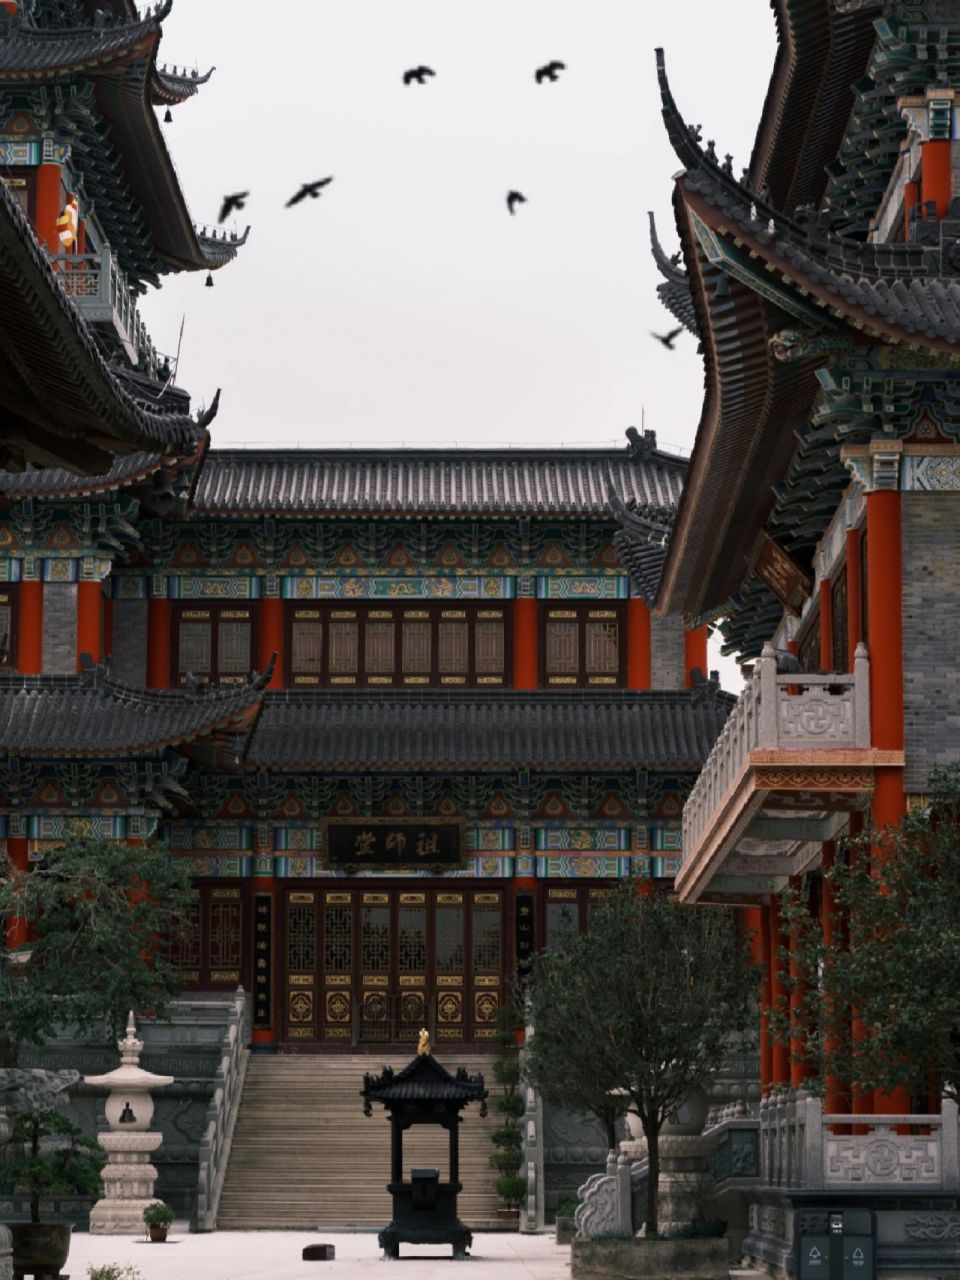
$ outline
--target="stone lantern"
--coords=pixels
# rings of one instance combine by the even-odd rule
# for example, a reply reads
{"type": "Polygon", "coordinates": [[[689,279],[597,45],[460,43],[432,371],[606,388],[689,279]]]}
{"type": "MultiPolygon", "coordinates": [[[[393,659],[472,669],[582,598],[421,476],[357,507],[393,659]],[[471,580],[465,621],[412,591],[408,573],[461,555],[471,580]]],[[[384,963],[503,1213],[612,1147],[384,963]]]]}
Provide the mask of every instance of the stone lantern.
{"type": "Polygon", "coordinates": [[[105,1075],[84,1077],[87,1084],[106,1087],[110,1090],[104,1108],[110,1131],[98,1136],[98,1141],[108,1154],[108,1162],[103,1171],[104,1197],[94,1205],[90,1215],[90,1232],[96,1234],[124,1234],[144,1232],[143,1211],[153,1200],[157,1172],[149,1157],[162,1143],[163,1133],[148,1131],[155,1110],[150,1090],[171,1085],[175,1077],[158,1075],[140,1068],[139,1061],[144,1043],[136,1038],[134,1016],[131,1010],[128,1020],[125,1039],[118,1042],[122,1065],[105,1075]]]}

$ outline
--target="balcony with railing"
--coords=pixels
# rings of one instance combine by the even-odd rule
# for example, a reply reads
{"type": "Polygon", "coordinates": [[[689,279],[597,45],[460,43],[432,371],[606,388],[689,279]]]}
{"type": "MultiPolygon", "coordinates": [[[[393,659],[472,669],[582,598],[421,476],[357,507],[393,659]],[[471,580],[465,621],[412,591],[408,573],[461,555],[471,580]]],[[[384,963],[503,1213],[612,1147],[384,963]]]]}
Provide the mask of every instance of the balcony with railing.
{"type": "Polygon", "coordinates": [[[50,260],[64,290],[90,325],[104,332],[122,347],[131,365],[152,378],[156,378],[160,359],[137,309],[136,298],[109,247],[105,246],[97,253],[51,255],[50,260]]]}
{"type": "Polygon", "coordinates": [[[873,770],[878,765],[902,765],[902,753],[871,748],[869,659],[865,645],[858,645],[852,674],[778,673],[776,653],[767,644],[712,750],[682,812],[684,861],[676,885],[683,900],[749,903],[781,890],[789,876],[802,872],[819,857],[821,842],[844,830],[850,811],[863,807],[873,788],[873,770]]]}

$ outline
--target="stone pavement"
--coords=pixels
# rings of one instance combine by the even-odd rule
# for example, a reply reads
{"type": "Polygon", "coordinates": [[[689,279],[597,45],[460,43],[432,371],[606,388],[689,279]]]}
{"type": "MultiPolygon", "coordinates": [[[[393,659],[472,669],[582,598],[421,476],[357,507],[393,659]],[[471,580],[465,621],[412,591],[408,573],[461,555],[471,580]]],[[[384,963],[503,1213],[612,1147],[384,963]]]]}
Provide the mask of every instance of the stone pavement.
{"type": "Polygon", "coordinates": [[[187,1233],[184,1224],[175,1224],[167,1243],[160,1245],[129,1237],[74,1233],[66,1270],[72,1280],[86,1280],[88,1266],[112,1262],[134,1264],[146,1280],[310,1280],[314,1277],[344,1280],[366,1277],[388,1280],[395,1271],[398,1280],[457,1280],[463,1267],[472,1280],[569,1280],[569,1246],[557,1247],[552,1233],[534,1236],[512,1232],[475,1233],[470,1258],[461,1264],[452,1262],[449,1247],[401,1245],[401,1258],[397,1262],[382,1261],[375,1232],[300,1231],[187,1233]],[[306,1243],[334,1243],[337,1253],[334,1262],[303,1262],[301,1252],[306,1243]]]}

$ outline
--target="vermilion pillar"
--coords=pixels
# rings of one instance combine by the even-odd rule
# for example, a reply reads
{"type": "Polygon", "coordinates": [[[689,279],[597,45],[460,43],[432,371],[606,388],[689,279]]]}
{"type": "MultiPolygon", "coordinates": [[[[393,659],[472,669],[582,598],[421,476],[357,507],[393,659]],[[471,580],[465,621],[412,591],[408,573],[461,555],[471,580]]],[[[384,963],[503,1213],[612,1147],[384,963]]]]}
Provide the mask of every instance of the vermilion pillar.
{"type": "Polygon", "coordinates": [[[538,630],[538,615],[536,598],[516,598],[513,603],[514,623],[513,637],[514,655],[514,688],[533,690],[538,689],[539,679],[538,630]]]}
{"type": "MultiPolygon", "coordinates": [[[[800,972],[797,951],[798,942],[797,930],[795,925],[788,930],[789,970],[791,981],[789,997],[790,1025],[791,1029],[790,1050],[790,1082],[793,1087],[801,1088],[810,1074],[810,1068],[803,1055],[803,1042],[800,1032],[800,1009],[804,992],[795,984],[800,972]]],[[[793,904],[798,902],[801,888],[801,877],[795,876],[790,878],[789,885],[793,904]]]]}
{"type": "Polygon", "coordinates": [[[171,602],[164,598],[151,598],[148,603],[147,685],[151,688],[169,688],[171,683],[171,635],[172,617],[171,602]]]}
{"type": "Polygon", "coordinates": [[[949,139],[925,141],[921,145],[921,198],[925,207],[928,201],[936,201],[936,217],[940,219],[946,216],[952,196],[952,144],[949,139]]]}
{"type": "Polygon", "coordinates": [[[690,688],[692,683],[691,676],[693,670],[698,668],[705,679],[708,675],[707,642],[707,627],[703,627],[685,630],[684,641],[684,655],[685,687],[690,688]]]}
{"type": "Polygon", "coordinates": [[[113,599],[111,595],[105,595],[103,601],[103,636],[102,645],[104,658],[109,658],[112,654],[113,626],[113,599]]]}
{"type": "Polygon", "coordinates": [[[751,958],[759,970],[760,984],[760,1080],[762,1093],[766,1094],[770,1088],[772,1072],[771,1048],[768,1023],[770,994],[769,935],[768,907],[757,907],[745,909],[745,927],[750,936],[751,958]]]}
{"type": "Polygon", "coordinates": [[[831,582],[827,579],[823,579],[819,585],[819,594],[820,642],[819,665],[821,671],[826,672],[832,670],[833,664],[833,646],[834,642],[833,631],[832,600],[831,582]]]}
{"type": "Polygon", "coordinates": [[[103,593],[100,581],[82,581],[78,584],[77,607],[77,665],[80,669],[80,656],[88,653],[94,662],[100,662],[102,655],[103,620],[103,593]]]}
{"type": "Polygon", "coordinates": [[[284,602],[281,598],[265,597],[259,601],[259,667],[261,671],[265,670],[272,658],[275,660],[273,674],[267,687],[272,689],[284,687],[284,602]]]}
{"type": "Polygon", "coordinates": [[[58,253],[61,248],[56,223],[62,207],[61,167],[57,164],[44,163],[38,166],[36,174],[35,202],[36,218],[35,229],[39,240],[53,253],[58,253]]]}
{"type": "MultiPolygon", "coordinates": [[[[8,837],[6,843],[8,861],[15,870],[25,873],[29,871],[28,842],[26,838],[18,837],[8,837]]],[[[29,924],[24,918],[18,916],[8,917],[6,924],[6,944],[9,949],[17,947],[29,940],[29,924]]]]}
{"type": "MultiPolygon", "coordinates": [[[[902,750],[904,745],[902,607],[901,498],[897,490],[881,490],[867,494],[867,610],[871,671],[870,705],[873,747],[886,750],[902,750]]],[[[901,767],[880,767],[875,770],[872,812],[874,826],[877,830],[900,821],[906,810],[901,767]]],[[[873,1097],[874,1111],[885,1114],[909,1111],[909,1098],[906,1089],[898,1089],[889,1094],[877,1092],[873,1097]]],[[[880,852],[875,845],[874,857],[880,852]]]]}
{"type": "Polygon", "coordinates": [[[42,642],[43,586],[41,581],[21,581],[18,588],[17,649],[17,663],[18,671],[23,674],[39,674],[42,669],[42,642]]]}
{"type": "Polygon", "coordinates": [[[631,598],[627,605],[627,687],[634,690],[650,690],[652,681],[651,654],[651,625],[649,608],[644,600],[631,598]]]}
{"type": "Polygon", "coordinates": [[[859,530],[849,530],[846,535],[847,624],[847,647],[848,671],[852,673],[856,648],[863,638],[862,629],[862,593],[861,546],[859,530]]]}
{"type": "MultiPolygon", "coordinates": [[[[781,906],[779,898],[775,896],[771,899],[769,910],[770,993],[770,1007],[781,1009],[785,1007],[787,1002],[787,990],[783,972],[781,953],[785,945],[781,923],[781,906]]],[[[773,1086],[790,1084],[790,1057],[788,1045],[777,1039],[772,1045],[771,1080],[773,1086]]]]}
{"type": "Polygon", "coordinates": [[[917,205],[920,198],[919,183],[915,181],[909,181],[904,184],[903,215],[903,241],[909,241],[913,212],[917,205]]]}
{"type": "MultiPolygon", "coordinates": [[[[836,855],[836,841],[829,840],[822,843],[821,866],[824,876],[821,882],[820,917],[820,926],[824,941],[828,948],[841,943],[842,925],[838,918],[833,888],[826,875],[833,867],[836,855]]],[[[826,1114],[844,1114],[848,1105],[847,1095],[835,1078],[829,1075],[825,1081],[824,1108],[826,1114]]],[[[828,1021],[836,1018],[838,1012],[828,1009],[826,1013],[828,1021]]],[[[834,1044],[835,1037],[829,1037],[827,1044],[828,1051],[834,1044]]]]}

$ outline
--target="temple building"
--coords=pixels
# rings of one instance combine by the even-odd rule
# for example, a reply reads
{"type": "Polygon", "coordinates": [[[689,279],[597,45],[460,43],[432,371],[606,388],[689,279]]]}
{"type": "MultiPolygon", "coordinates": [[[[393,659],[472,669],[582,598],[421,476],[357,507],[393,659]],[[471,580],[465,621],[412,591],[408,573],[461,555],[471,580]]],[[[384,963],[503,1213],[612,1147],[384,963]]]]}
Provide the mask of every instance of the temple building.
{"type": "MultiPolygon", "coordinates": [[[[655,617],[683,616],[690,625],[718,622],[728,648],[746,664],[747,683],[685,805],[679,893],[685,903],[729,903],[744,907],[764,971],[758,1166],[752,1186],[744,1254],[777,1274],[815,1275],[801,1242],[834,1231],[830,1211],[875,1210],[879,1273],[943,1273],[960,1229],[955,1106],[896,1093],[806,1097],[804,1066],[768,1035],[766,1009],[782,999],[791,943],[780,923],[780,892],[792,885],[829,924],[829,897],[819,886],[842,834],[894,823],[924,795],[932,766],[957,759],[957,564],[960,361],[960,147],[957,111],[960,9],[936,0],[774,0],[781,43],[750,164],[738,178],[731,157],[682,118],[659,58],[664,121],[682,167],[673,189],[680,258],[655,247],[664,275],[660,297],[700,339],[707,373],[703,414],[659,581],[648,597],[655,617]],[[893,1125],[890,1114],[922,1118],[893,1125]]],[[[641,554],[646,535],[626,528],[641,554]]]]}
{"type": "MultiPolygon", "coordinates": [[[[135,843],[161,837],[189,865],[199,892],[189,932],[176,949],[186,1012],[164,1041],[177,1082],[161,1099],[160,1193],[206,1228],[216,1225],[223,1174],[197,1135],[236,1116],[203,1119],[223,1057],[203,1058],[219,1006],[260,1056],[406,1053],[425,1025],[439,1053],[488,1052],[501,1003],[560,920],[570,914],[585,928],[591,907],[619,879],[669,886],[681,866],[681,808],[733,702],[707,674],[706,626],[653,617],[647,603],[685,480],[687,464],[632,428],[623,448],[518,450],[215,450],[209,430],[220,396],[196,414],[168,359],[153,348],[136,300],[170,271],[213,272],[234,258],[243,239],[193,227],[156,115],[180,108],[208,78],[160,66],[156,57],[170,0],[141,18],[131,0],[3,0],[0,10],[0,830],[10,862],[24,870],[72,833],[135,843]]],[[[600,1156],[583,1135],[555,1143],[569,1192],[600,1156]]],[[[96,1048],[73,1046],[64,1064],[104,1070],[96,1048]]],[[[7,921],[8,946],[28,942],[29,921],[7,921]]],[[[274,1226],[290,1203],[263,1209],[274,1226]]]]}

